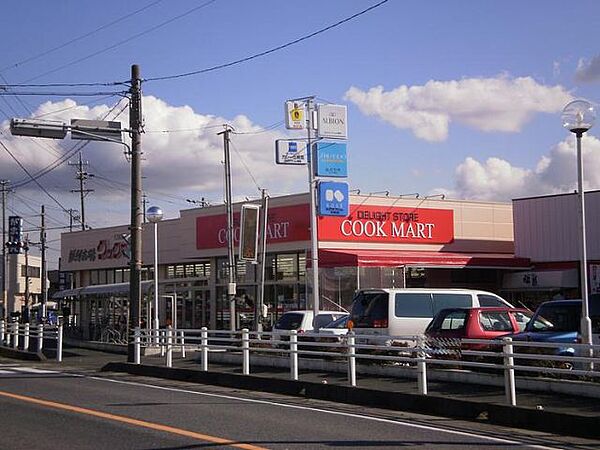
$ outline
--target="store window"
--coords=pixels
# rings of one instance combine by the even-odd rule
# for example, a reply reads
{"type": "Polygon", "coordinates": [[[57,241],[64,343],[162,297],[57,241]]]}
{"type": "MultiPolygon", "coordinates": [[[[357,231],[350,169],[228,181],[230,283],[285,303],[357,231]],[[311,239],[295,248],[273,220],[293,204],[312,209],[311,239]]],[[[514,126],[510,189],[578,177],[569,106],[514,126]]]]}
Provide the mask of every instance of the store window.
{"type": "Polygon", "coordinates": [[[298,278],[298,261],[297,256],[299,255],[295,254],[278,254],[276,263],[277,265],[277,280],[281,280],[296,281],[298,278]]]}
{"type": "Polygon", "coordinates": [[[24,277],[36,278],[40,278],[40,268],[38,267],[21,265],[21,276],[24,277]]]}

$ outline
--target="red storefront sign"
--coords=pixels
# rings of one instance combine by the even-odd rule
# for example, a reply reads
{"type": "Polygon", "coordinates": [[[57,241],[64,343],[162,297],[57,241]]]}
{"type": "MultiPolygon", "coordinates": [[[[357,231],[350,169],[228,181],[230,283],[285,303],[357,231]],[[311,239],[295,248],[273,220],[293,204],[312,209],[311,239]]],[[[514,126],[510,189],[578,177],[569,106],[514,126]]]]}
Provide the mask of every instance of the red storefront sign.
{"type": "MultiPolygon", "coordinates": [[[[301,205],[269,208],[268,214],[267,243],[270,244],[310,240],[309,224],[310,220],[309,205],[303,204],[301,205]]],[[[201,250],[226,247],[227,237],[227,221],[226,214],[210,216],[202,216],[196,218],[196,249],[201,250]]],[[[238,246],[240,235],[240,213],[234,213],[234,244],[238,246]]]]}
{"type": "Polygon", "coordinates": [[[319,217],[318,230],[319,241],[336,241],[359,242],[440,244],[453,242],[454,237],[454,231],[453,210],[438,209],[351,205],[349,217],[319,217]]]}

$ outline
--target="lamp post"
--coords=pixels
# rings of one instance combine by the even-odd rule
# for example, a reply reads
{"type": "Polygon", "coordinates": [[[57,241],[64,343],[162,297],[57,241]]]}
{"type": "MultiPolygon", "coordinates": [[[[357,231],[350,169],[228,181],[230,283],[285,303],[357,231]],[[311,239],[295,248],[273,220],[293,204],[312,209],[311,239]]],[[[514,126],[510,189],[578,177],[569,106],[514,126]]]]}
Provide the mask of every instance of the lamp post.
{"type": "Polygon", "coordinates": [[[158,256],[158,223],[163,219],[163,212],[161,208],[157,206],[152,206],[147,209],[146,214],[147,219],[154,225],[154,300],[153,323],[152,327],[156,332],[157,342],[158,340],[159,319],[158,310],[159,306],[158,297],[158,256]]]}
{"type": "Polygon", "coordinates": [[[596,116],[594,108],[592,104],[586,100],[578,99],[569,103],[564,107],[561,118],[563,127],[567,129],[576,135],[577,147],[577,165],[578,181],[579,215],[580,241],[580,274],[582,299],[581,333],[582,343],[592,345],[592,328],[589,313],[589,305],[587,263],[586,238],[585,202],[583,182],[583,159],[581,147],[581,142],[583,134],[593,126],[596,116]]]}

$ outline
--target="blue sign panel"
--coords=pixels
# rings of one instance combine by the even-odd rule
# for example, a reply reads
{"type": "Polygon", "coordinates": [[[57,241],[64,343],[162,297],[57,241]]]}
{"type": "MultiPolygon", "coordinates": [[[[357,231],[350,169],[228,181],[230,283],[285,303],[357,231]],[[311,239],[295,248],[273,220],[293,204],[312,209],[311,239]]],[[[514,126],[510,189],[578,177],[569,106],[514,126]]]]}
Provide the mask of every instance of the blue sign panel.
{"type": "Polygon", "coordinates": [[[321,216],[348,216],[349,212],[349,199],[348,184],[341,182],[327,182],[323,181],[318,183],[318,214],[321,216]]]}
{"type": "Polygon", "coordinates": [[[347,177],[347,156],[346,143],[319,142],[315,144],[316,154],[316,159],[317,163],[315,169],[315,176],[334,177],[347,177]]]}

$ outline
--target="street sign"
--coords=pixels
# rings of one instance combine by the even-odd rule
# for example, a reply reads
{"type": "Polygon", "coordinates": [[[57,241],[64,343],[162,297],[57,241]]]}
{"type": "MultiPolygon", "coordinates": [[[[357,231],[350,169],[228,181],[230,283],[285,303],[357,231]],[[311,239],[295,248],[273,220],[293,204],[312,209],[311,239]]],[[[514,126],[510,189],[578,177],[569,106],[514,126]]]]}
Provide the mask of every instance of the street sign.
{"type": "Polygon", "coordinates": [[[22,244],[23,240],[23,221],[22,217],[18,216],[9,216],[9,222],[8,241],[6,244],[8,248],[8,254],[17,254],[21,253],[22,244]]]}
{"type": "Polygon", "coordinates": [[[115,141],[122,142],[121,122],[92,120],[73,119],[71,121],[71,138],[77,140],[86,140],[115,141]]]}
{"type": "Polygon", "coordinates": [[[292,101],[285,101],[285,123],[287,129],[292,129],[301,130],[306,128],[305,110],[306,105],[304,102],[292,101]]]}
{"type": "Polygon", "coordinates": [[[259,212],[260,208],[258,205],[244,204],[241,210],[241,215],[239,260],[256,262],[258,257],[259,220],[259,212]]]}
{"type": "Polygon", "coordinates": [[[348,216],[349,212],[349,199],[348,184],[343,182],[319,182],[318,187],[318,196],[319,200],[318,209],[319,216],[348,216]]]}
{"type": "Polygon", "coordinates": [[[339,177],[343,178],[347,177],[347,158],[346,143],[319,142],[314,145],[316,156],[315,176],[334,177],[339,177]]]}
{"type": "Polygon", "coordinates": [[[318,107],[317,121],[318,119],[317,130],[318,136],[322,138],[341,139],[347,139],[347,109],[345,105],[336,105],[320,104],[318,107]]]}
{"type": "Polygon", "coordinates": [[[283,139],[276,141],[276,164],[293,165],[305,165],[307,162],[307,146],[306,142],[298,141],[292,141],[283,139]]]}

